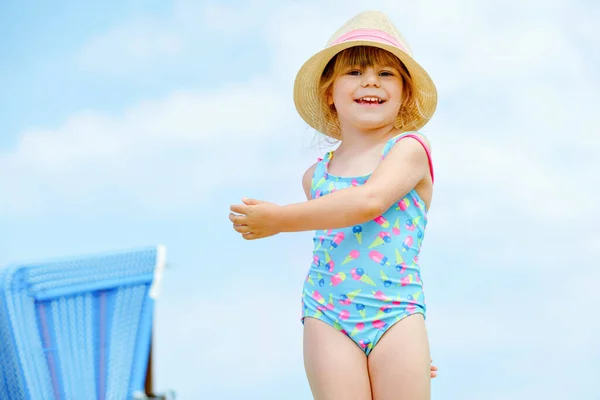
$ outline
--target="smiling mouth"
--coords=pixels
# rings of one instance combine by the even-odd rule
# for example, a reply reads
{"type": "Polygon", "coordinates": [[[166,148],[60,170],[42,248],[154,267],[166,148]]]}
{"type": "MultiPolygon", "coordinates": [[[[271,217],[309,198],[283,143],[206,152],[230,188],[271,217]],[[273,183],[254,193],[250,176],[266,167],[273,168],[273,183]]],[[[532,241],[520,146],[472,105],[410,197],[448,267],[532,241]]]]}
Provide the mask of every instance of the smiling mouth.
{"type": "Polygon", "coordinates": [[[371,96],[366,96],[368,97],[364,97],[354,100],[356,103],[361,104],[375,105],[376,104],[382,104],[386,101],[377,97],[371,96]]]}

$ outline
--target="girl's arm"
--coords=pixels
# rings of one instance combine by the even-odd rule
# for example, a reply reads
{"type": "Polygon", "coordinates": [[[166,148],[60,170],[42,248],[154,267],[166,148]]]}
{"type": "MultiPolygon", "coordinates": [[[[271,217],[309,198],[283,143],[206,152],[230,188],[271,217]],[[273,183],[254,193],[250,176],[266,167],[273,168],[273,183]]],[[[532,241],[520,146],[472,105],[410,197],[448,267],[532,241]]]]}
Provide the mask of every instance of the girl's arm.
{"type": "MultiPolygon", "coordinates": [[[[395,144],[369,179],[364,185],[340,190],[310,201],[284,206],[277,206],[270,203],[244,198],[244,205],[233,205],[230,210],[241,215],[230,214],[230,219],[236,227],[237,231],[243,234],[245,238],[252,239],[265,237],[282,232],[291,232],[341,228],[364,223],[381,215],[397,201],[404,196],[429,174],[429,165],[427,155],[422,145],[416,140],[406,137],[395,144]]],[[[303,179],[304,186],[306,184],[308,170],[303,179]]]]}

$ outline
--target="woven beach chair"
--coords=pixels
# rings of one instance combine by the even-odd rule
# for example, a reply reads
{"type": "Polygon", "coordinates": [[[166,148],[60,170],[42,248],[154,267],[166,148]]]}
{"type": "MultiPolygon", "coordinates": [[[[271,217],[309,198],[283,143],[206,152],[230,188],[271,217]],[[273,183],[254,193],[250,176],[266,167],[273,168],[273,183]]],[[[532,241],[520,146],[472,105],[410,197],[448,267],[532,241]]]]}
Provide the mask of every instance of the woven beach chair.
{"type": "Polygon", "coordinates": [[[103,400],[107,399],[128,400],[152,387],[149,365],[150,357],[154,302],[165,263],[165,249],[161,246],[77,257],[25,264],[16,264],[0,269],[0,400],[103,400]]]}

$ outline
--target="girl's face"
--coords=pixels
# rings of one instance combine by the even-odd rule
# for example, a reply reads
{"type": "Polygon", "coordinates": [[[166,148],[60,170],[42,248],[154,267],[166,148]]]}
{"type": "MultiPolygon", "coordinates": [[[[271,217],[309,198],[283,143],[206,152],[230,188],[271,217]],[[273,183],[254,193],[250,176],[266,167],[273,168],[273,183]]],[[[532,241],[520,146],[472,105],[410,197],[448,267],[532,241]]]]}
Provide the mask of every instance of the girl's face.
{"type": "Polygon", "coordinates": [[[350,127],[363,131],[367,131],[394,125],[402,103],[403,81],[400,72],[395,67],[383,64],[379,65],[362,67],[358,66],[344,68],[335,79],[328,97],[328,104],[335,106],[341,128],[350,127]]]}

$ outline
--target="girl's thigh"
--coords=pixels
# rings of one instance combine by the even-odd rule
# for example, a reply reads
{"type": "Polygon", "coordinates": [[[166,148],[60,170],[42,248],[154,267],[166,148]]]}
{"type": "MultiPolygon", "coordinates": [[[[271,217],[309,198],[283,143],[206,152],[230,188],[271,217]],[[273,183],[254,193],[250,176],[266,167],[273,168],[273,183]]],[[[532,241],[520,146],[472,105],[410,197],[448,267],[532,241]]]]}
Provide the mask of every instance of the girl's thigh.
{"type": "Polygon", "coordinates": [[[431,380],[430,373],[431,364],[429,344],[424,318],[421,314],[414,314],[403,319],[396,323],[383,335],[369,355],[368,360],[368,365],[372,388],[373,400],[430,400],[430,384],[431,380]]]}
{"type": "Polygon", "coordinates": [[[342,333],[324,322],[307,316],[304,321],[304,330],[303,347],[305,368],[311,391],[315,400],[372,400],[367,362],[367,358],[362,350],[352,340],[342,333]]]}

